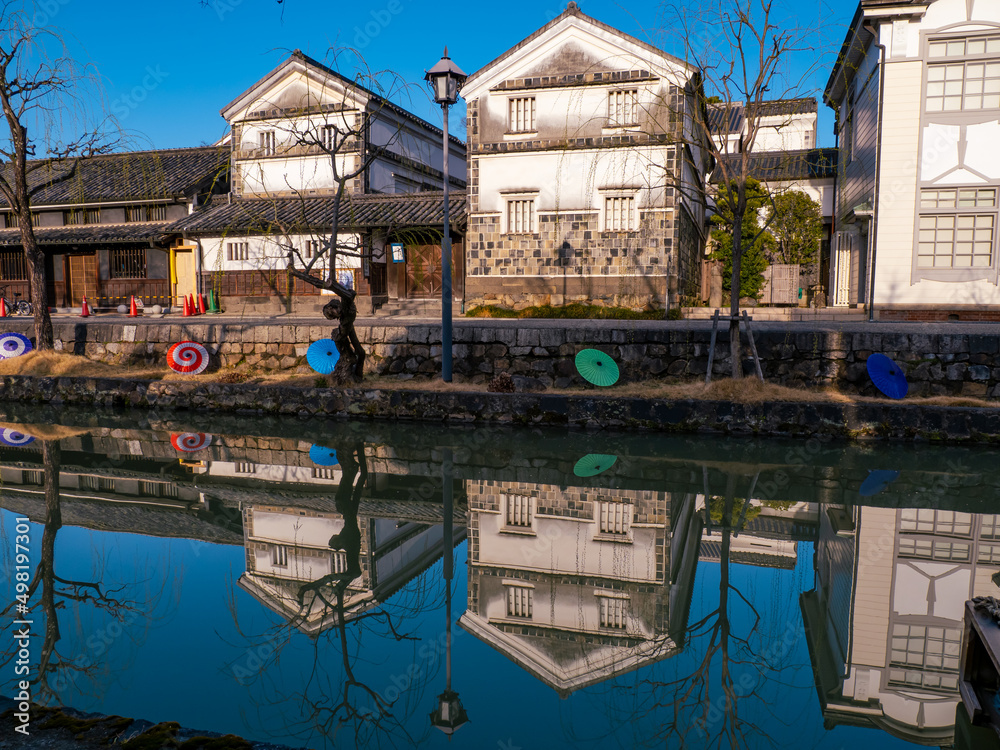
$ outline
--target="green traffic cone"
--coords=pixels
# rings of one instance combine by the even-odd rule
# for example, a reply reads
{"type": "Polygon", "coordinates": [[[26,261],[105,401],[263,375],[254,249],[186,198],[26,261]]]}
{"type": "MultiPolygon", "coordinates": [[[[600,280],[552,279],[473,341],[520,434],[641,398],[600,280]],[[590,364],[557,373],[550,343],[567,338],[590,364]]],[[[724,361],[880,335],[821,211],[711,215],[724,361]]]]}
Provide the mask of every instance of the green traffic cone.
{"type": "Polygon", "coordinates": [[[220,311],[215,298],[214,290],[210,289],[208,297],[209,313],[219,313],[220,311]]]}

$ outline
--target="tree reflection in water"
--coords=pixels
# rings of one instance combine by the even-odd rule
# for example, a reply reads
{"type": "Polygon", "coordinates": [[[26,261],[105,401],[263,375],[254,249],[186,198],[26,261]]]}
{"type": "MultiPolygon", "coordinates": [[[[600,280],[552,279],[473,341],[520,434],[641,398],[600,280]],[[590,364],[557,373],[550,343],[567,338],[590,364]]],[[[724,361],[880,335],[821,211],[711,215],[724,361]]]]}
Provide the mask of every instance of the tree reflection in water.
{"type": "Polygon", "coordinates": [[[405,725],[413,708],[418,707],[433,670],[405,670],[407,687],[381,691],[357,674],[360,663],[372,662],[381,655],[371,636],[396,642],[417,640],[398,625],[409,614],[416,614],[428,602],[443,599],[420,589],[396,597],[391,611],[369,591],[358,595],[356,583],[364,573],[361,559],[363,535],[358,509],[370,476],[363,443],[358,442],[335,447],[342,473],[335,497],[335,510],[343,519],[343,528],[329,539],[330,555],[342,555],[343,565],[332,564],[333,572],[297,586],[293,597],[298,610],[284,622],[258,634],[243,631],[234,596],[230,602],[236,627],[249,650],[264,648],[268,655],[250,678],[267,697],[252,699],[258,712],[258,733],[275,737],[293,737],[314,743],[319,736],[330,746],[339,744],[341,733],[348,732],[358,747],[420,743],[405,725]],[[307,674],[294,675],[301,658],[288,658],[290,688],[285,685],[282,661],[286,653],[294,649],[292,637],[298,629],[310,634],[307,674]],[[332,645],[339,656],[336,664],[329,662],[327,645],[332,645]]]}
{"type": "MultiPolygon", "coordinates": [[[[153,586],[151,577],[134,581],[112,580],[106,555],[95,549],[92,573],[86,578],[79,577],[78,558],[67,558],[66,563],[75,570],[71,577],[57,572],[56,540],[62,525],[60,478],[62,458],[59,439],[45,439],[41,441],[44,477],[45,512],[37,565],[28,585],[29,614],[18,616],[33,621],[33,634],[42,633],[37,666],[32,673],[32,698],[37,704],[51,706],[62,705],[68,701],[77,704],[81,697],[101,697],[115,674],[110,667],[112,660],[106,655],[113,650],[121,652],[122,643],[141,644],[152,620],[161,618],[160,604],[168,590],[167,575],[174,587],[179,587],[180,578],[166,560],[159,565],[139,564],[137,570],[162,570],[165,580],[153,586]],[[70,631],[64,639],[59,616],[67,614],[70,631]]],[[[0,668],[12,663],[16,650],[7,645],[0,668]]],[[[129,669],[128,660],[115,657],[115,671],[129,669]]],[[[3,617],[11,617],[18,602],[14,601],[3,610],[3,617]]]]}

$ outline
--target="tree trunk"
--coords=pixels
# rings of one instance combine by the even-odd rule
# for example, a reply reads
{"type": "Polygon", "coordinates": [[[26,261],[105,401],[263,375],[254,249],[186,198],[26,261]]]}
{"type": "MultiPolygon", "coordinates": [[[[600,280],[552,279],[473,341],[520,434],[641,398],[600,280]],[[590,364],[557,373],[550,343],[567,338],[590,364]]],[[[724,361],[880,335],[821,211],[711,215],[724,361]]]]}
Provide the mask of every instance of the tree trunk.
{"type": "Polygon", "coordinates": [[[743,376],[739,314],[740,308],[742,244],[741,239],[743,212],[739,210],[739,203],[745,203],[745,199],[740,199],[734,212],[732,243],[732,261],[730,319],[729,330],[731,366],[731,378],[740,380],[743,376]]]}
{"type": "MultiPolygon", "coordinates": [[[[30,280],[30,293],[34,314],[35,350],[51,350],[54,345],[54,336],[47,294],[47,275],[45,265],[45,253],[38,247],[32,232],[29,227],[28,232],[22,231],[22,239],[30,280]],[[24,242],[24,236],[30,234],[29,242],[24,242]]],[[[28,220],[30,224],[30,211],[28,220]]]]}

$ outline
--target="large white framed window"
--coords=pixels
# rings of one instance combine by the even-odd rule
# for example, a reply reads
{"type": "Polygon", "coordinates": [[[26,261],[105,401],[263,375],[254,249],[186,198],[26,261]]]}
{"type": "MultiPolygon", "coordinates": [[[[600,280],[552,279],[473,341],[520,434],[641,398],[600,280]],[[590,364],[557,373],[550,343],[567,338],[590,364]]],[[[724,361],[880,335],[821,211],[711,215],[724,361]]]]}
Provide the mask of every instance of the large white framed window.
{"type": "Polygon", "coordinates": [[[971,535],[972,525],[972,516],[967,513],[952,511],[939,511],[931,509],[905,509],[901,510],[900,528],[901,532],[939,534],[967,537],[971,535]]]}
{"type": "Polygon", "coordinates": [[[940,188],[921,190],[917,262],[917,268],[987,268],[993,266],[997,216],[997,188],[940,188]]]}
{"type": "Polygon", "coordinates": [[[925,107],[927,112],[948,112],[969,111],[1000,108],[1000,35],[931,40],[928,45],[928,59],[925,107]]]}
{"type": "Polygon", "coordinates": [[[321,131],[322,145],[329,151],[335,150],[336,144],[337,128],[333,125],[324,125],[321,131]]]}
{"type": "Polygon", "coordinates": [[[638,90],[632,89],[630,90],[613,90],[608,92],[607,127],[617,127],[638,125],[638,90]]]}
{"type": "Polygon", "coordinates": [[[516,133],[535,132],[535,122],[536,102],[535,97],[517,97],[508,99],[508,133],[516,133]]]}
{"type": "Polygon", "coordinates": [[[506,209],[505,213],[507,234],[533,234],[535,230],[535,202],[534,197],[520,196],[511,196],[506,199],[506,209]]]}
{"type": "Polygon", "coordinates": [[[604,199],[604,231],[625,232],[637,231],[636,207],[635,195],[607,195],[604,199]]]}

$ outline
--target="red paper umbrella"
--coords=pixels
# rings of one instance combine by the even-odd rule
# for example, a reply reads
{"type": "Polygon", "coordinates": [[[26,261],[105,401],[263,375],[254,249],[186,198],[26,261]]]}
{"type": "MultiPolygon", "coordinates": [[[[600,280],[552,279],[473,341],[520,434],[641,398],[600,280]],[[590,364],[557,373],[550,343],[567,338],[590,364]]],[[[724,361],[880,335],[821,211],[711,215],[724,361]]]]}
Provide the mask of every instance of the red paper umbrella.
{"type": "Polygon", "coordinates": [[[205,370],[209,363],[209,355],[205,347],[198,343],[190,341],[182,341],[171,346],[167,353],[167,361],[170,368],[176,372],[188,374],[198,374],[205,370]]]}
{"type": "Polygon", "coordinates": [[[183,452],[195,452],[206,448],[211,444],[212,438],[212,434],[202,433],[182,433],[171,435],[171,443],[176,450],[183,452]]]}

